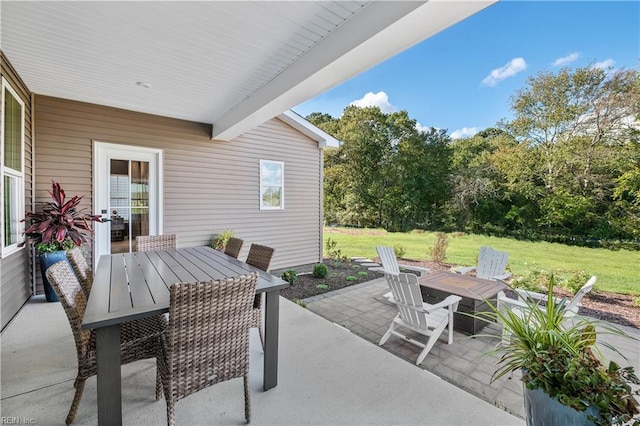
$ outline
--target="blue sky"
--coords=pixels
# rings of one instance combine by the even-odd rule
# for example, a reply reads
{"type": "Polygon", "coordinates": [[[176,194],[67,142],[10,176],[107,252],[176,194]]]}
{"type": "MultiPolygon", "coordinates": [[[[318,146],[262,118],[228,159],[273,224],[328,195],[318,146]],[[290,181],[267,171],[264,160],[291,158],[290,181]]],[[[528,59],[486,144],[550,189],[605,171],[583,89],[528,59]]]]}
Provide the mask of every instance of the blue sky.
{"type": "Polygon", "coordinates": [[[596,66],[640,69],[640,1],[525,1],[503,0],[313,99],[292,109],[303,116],[319,111],[339,118],[345,106],[355,102],[360,106],[377,105],[385,112],[404,110],[422,126],[446,129],[452,137],[470,136],[480,130],[493,126],[502,118],[512,118],[508,99],[519,89],[525,86],[527,78],[541,71],[555,72],[564,67],[596,66]]]}

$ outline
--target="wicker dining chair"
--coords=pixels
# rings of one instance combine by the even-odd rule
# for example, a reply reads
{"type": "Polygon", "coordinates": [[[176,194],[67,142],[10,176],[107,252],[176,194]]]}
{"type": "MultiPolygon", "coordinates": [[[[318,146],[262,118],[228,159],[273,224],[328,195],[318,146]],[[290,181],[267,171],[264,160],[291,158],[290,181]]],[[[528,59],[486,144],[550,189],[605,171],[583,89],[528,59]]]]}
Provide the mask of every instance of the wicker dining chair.
{"type": "Polygon", "coordinates": [[[165,234],[161,235],[136,236],[136,241],[137,251],[140,252],[148,251],[165,250],[171,250],[177,248],[177,238],[176,234],[165,234]]]}
{"type": "Polygon", "coordinates": [[[224,249],[224,253],[237,259],[243,245],[243,240],[235,237],[231,237],[227,242],[224,249]]]}
{"type": "Polygon", "coordinates": [[[245,421],[250,422],[251,415],[248,383],[249,367],[249,331],[252,320],[251,306],[257,281],[257,273],[209,282],[181,283],[173,284],[170,288],[170,300],[169,323],[162,339],[163,345],[163,356],[159,359],[158,364],[167,407],[167,425],[175,425],[175,403],[185,397],[217,383],[236,378],[243,377],[245,405],[245,421]]]}
{"type": "MultiPolygon", "coordinates": [[[[48,268],[46,274],[60,300],[69,321],[74,338],[76,347],[78,366],[77,376],[74,382],[75,394],[66,419],[66,424],[71,424],[75,417],[83,392],[86,379],[97,374],[95,334],[93,330],[86,330],[81,327],[87,300],[84,292],[76,276],[66,261],[60,261],[48,268]]],[[[143,359],[154,358],[158,360],[161,355],[161,335],[167,325],[162,322],[162,315],[124,323],[121,325],[120,336],[121,364],[125,364],[143,359]]],[[[161,396],[161,382],[158,368],[156,380],[156,400],[161,396]]]]}
{"type": "MultiPolygon", "coordinates": [[[[273,255],[275,250],[272,248],[267,246],[256,244],[252,244],[249,251],[246,261],[246,263],[262,270],[268,272],[273,255]]],[[[262,294],[257,294],[254,299],[253,310],[253,320],[252,327],[258,327],[260,338],[263,348],[264,346],[264,333],[262,325],[262,294]]]]}
{"type": "Polygon", "coordinates": [[[80,247],[76,247],[67,251],[66,255],[81,285],[87,299],[89,298],[89,296],[93,282],[93,273],[87,262],[84,252],[80,247]]]}

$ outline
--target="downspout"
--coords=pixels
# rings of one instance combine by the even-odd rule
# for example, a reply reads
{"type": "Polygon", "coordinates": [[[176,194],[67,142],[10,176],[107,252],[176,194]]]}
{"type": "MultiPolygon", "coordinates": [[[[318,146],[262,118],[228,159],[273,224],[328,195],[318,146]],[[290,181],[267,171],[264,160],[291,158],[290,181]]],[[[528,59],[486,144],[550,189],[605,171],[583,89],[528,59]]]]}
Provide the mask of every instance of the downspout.
{"type": "Polygon", "coordinates": [[[323,232],[324,228],[323,223],[324,211],[323,213],[324,200],[323,202],[324,194],[324,179],[323,172],[324,150],[321,148],[319,148],[319,174],[320,178],[319,193],[319,198],[320,202],[319,209],[319,227],[320,225],[319,233],[320,237],[319,256],[319,263],[323,263],[323,255],[324,239],[323,232]]]}
{"type": "MultiPolygon", "coordinates": [[[[35,143],[36,139],[35,134],[35,94],[31,91],[31,106],[30,104],[31,112],[31,211],[35,213],[35,182],[36,178],[35,155],[35,143]]],[[[36,273],[35,250],[35,246],[31,244],[31,257],[30,257],[32,280],[32,296],[36,296],[36,273]]]]}

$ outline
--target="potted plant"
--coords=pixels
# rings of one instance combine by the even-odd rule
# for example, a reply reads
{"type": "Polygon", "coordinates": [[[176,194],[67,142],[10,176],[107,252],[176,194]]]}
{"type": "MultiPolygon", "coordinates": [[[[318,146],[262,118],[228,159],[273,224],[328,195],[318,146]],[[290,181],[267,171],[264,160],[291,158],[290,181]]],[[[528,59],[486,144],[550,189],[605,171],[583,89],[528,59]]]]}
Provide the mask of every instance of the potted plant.
{"type": "Polygon", "coordinates": [[[220,234],[214,234],[212,239],[211,246],[213,248],[220,251],[224,251],[226,245],[230,238],[235,237],[235,232],[229,229],[224,229],[220,234]]]}
{"type": "Polygon", "coordinates": [[[92,221],[101,222],[101,216],[87,213],[85,209],[78,209],[82,197],[74,196],[67,201],[65,193],[58,183],[52,181],[52,189],[48,192],[52,199],[44,205],[40,212],[27,212],[24,222],[28,222],[28,226],[24,233],[29,241],[35,245],[39,258],[46,300],[50,301],[59,301],[46,277],[45,273],[48,267],[61,260],[66,260],[66,251],[76,246],[81,246],[93,232],[90,224],[92,221]]]}
{"type": "Polygon", "coordinates": [[[602,355],[596,345],[596,325],[602,333],[611,333],[631,337],[619,330],[595,320],[581,317],[571,320],[565,318],[565,302],[554,303],[553,294],[554,280],[551,276],[544,306],[537,301],[527,301],[525,307],[513,309],[500,310],[490,303],[491,310],[475,315],[485,320],[501,322],[510,338],[502,341],[493,352],[499,355],[498,367],[491,381],[521,369],[524,392],[525,413],[528,425],[559,424],[587,425],[640,424],[638,403],[635,397],[639,392],[630,386],[640,384],[632,367],[622,368],[614,362],[604,365],[602,355]]]}

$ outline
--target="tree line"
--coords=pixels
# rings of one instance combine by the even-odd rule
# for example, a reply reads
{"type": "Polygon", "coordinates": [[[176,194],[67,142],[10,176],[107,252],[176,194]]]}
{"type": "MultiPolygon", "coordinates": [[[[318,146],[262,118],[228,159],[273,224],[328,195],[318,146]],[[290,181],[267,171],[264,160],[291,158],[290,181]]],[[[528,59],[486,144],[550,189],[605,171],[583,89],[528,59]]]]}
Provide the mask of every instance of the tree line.
{"type": "Polygon", "coordinates": [[[510,97],[511,120],[504,119],[472,137],[452,140],[445,130],[432,128],[420,132],[407,111],[384,113],[377,107],[347,106],[339,119],[323,113],[311,113],[306,119],[343,142],[340,148],[324,153],[324,211],[326,223],[368,227],[381,227],[391,231],[403,231],[414,229],[460,231],[579,244],[620,246],[613,241],[628,241],[622,247],[638,248],[640,237],[640,73],[635,70],[608,70],[586,67],[574,69],[564,68],[556,73],[542,72],[529,78],[524,86],[510,97]]]}

